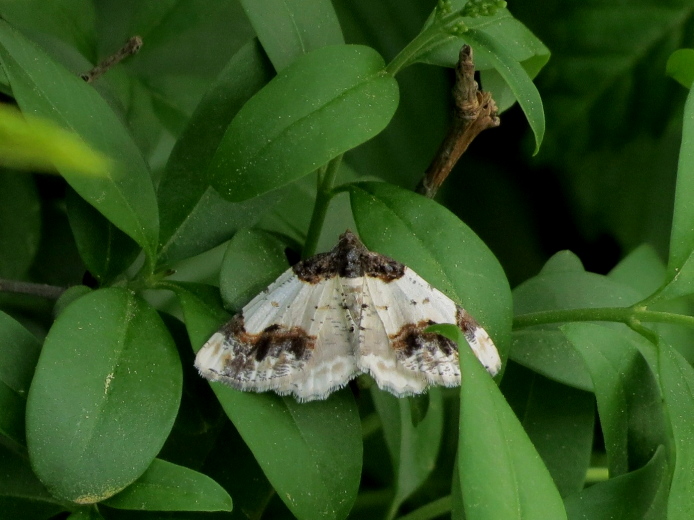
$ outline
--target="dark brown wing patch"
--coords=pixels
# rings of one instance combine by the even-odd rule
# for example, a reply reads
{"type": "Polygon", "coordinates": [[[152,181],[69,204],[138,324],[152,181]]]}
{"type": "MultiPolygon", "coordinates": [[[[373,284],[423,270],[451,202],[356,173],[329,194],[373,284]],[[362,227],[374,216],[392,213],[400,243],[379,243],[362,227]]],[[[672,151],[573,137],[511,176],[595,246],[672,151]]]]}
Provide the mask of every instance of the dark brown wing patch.
{"type": "Polygon", "coordinates": [[[305,330],[300,327],[287,327],[277,324],[270,325],[260,333],[254,334],[249,333],[245,330],[243,313],[239,313],[219,331],[224,335],[226,343],[230,344],[234,355],[229,358],[224,370],[234,374],[252,370],[267,357],[279,360],[306,361],[315,347],[316,338],[307,334],[305,330]]]}
{"type": "Polygon", "coordinates": [[[341,235],[338,243],[330,252],[319,254],[300,262],[293,267],[293,271],[302,281],[313,284],[318,283],[322,280],[336,276],[344,278],[354,278],[366,276],[378,278],[387,283],[402,277],[405,271],[404,265],[390,258],[369,251],[351,231],[347,231],[341,235]]]}

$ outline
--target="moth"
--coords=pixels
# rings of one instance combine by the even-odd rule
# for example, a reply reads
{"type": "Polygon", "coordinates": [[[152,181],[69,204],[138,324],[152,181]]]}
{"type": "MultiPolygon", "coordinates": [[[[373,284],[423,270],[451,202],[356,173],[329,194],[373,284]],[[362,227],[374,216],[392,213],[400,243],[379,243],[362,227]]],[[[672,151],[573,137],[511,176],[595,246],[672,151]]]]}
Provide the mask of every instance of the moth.
{"type": "Polygon", "coordinates": [[[447,323],[456,324],[461,330],[474,353],[491,375],[495,375],[501,367],[499,354],[488,334],[466,311],[403,264],[385,256],[369,251],[351,231],[347,230],[332,250],[306,259],[289,269],[257,296],[207,341],[196,356],[195,365],[201,375],[211,381],[219,381],[239,390],[260,392],[272,390],[281,395],[293,394],[298,401],[322,400],[363,372],[370,374],[379,387],[399,397],[423,393],[430,385],[459,386],[460,378],[457,344],[441,335],[424,330],[432,324],[447,323]]]}

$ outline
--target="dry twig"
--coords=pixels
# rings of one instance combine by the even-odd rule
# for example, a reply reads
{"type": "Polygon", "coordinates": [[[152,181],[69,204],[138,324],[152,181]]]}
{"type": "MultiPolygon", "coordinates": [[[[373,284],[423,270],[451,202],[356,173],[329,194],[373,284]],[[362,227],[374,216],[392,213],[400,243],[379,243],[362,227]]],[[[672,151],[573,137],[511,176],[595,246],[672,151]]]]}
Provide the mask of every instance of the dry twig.
{"type": "Polygon", "coordinates": [[[449,130],[416,190],[420,194],[433,198],[461,156],[465,152],[472,141],[485,129],[499,126],[500,121],[497,115],[497,107],[490,93],[481,91],[473,76],[475,72],[472,49],[466,44],[461,50],[458,64],[456,68],[456,79],[453,91],[455,106],[453,112],[453,120],[449,130]]]}

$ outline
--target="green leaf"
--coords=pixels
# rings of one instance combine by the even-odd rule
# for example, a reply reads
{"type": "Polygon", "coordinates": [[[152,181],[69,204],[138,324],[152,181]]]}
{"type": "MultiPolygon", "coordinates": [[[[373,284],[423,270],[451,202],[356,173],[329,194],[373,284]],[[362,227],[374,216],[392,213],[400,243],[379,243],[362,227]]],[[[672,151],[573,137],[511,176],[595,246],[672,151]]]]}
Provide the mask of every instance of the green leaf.
{"type": "Polygon", "coordinates": [[[629,468],[628,452],[629,430],[629,420],[632,390],[633,386],[645,386],[645,382],[634,381],[632,368],[636,362],[635,358],[641,356],[638,346],[645,349],[654,347],[641,336],[621,326],[616,328],[587,323],[569,323],[560,328],[581,355],[591,375],[598,406],[598,410],[607,453],[610,476],[615,477],[626,473],[629,468]]]}
{"type": "Polygon", "coordinates": [[[40,351],[39,341],[19,323],[6,314],[0,311],[0,433],[10,438],[21,445],[25,445],[25,416],[26,398],[40,351]]]}
{"type": "Polygon", "coordinates": [[[26,34],[40,33],[45,40],[47,34],[56,39],[48,41],[74,46],[81,54],[91,57],[97,37],[94,20],[94,4],[88,0],[57,0],[48,4],[40,0],[25,0],[21,2],[9,1],[3,1],[0,6],[0,13],[3,18],[16,27],[26,28],[26,34]]]}
{"type": "Polygon", "coordinates": [[[28,460],[3,445],[0,448],[0,498],[0,520],[8,520],[25,519],[29,520],[38,519],[43,520],[67,509],[53,498],[31,470],[28,460]]]}
{"type": "MultiPolygon", "coordinates": [[[[549,60],[550,53],[548,48],[521,22],[506,9],[501,9],[492,16],[483,16],[475,18],[463,18],[466,27],[487,37],[499,47],[504,49],[513,60],[521,65],[530,78],[534,78],[549,60]]],[[[516,102],[515,92],[503,75],[499,74],[494,58],[482,49],[474,55],[475,68],[480,71],[481,85],[484,90],[491,92],[501,113],[516,102]]],[[[466,43],[472,44],[466,33],[459,37],[451,35],[441,44],[417,57],[417,61],[451,68],[457,65],[461,47],[466,43]]],[[[462,7],[463,2],[452,2],[454,10],[462,7]]]]}
{"type": "Polygon", "coordinates": [[[399,520],[428,520],[446,515],[448,513],[452,513],[452,504],[451,495],[442,497],[427,504],[399,518],[399,520]]]}
{"type": "Polygon", "coordinates": [[[53,310],[53,316],[57,318],[71,303],[83,296],[93,291],[93,289],[84,285],[76,285],[66,289],[56,301],[53,310]]]}
{"type": "Polygon", "coordinates": [[[348,185],[354,217],[362,240],[370,249],[389,256],[405,264],[438,289],[468,310],[488,331],[503,357],[509,346],[511,319],[511,303],[510,290],[502,268],[492,253],[473,231],[448,210],[431,200],[406,190],[384,183],[368,182],[348,185]]]}
{"type": "Polygon", "coordinates": [[[220,272],[220,290],[223,299],[231,309],[239,310],[255,296],[263,290],[288,268],[287,261],[284,252],[287,244],[275,236],[267,232],[256,230],[241,230],[229,241],[220,272]]]}
{"type": "Polygon", "coordinates": [[[650,461],[642,468],[606,481],[596,483],[564,501],[569,520],[610,520],[618,518],[622,520],[655,520],[665,518],[666,512],[664,506],[667,499],[668,465],[665,450],[661,445],[654,453],[650,461]]]}
{"type": "Polygon", "coordinates": [[[330,0],[240,0],[242,5],[260,41],[277,71],[284,69],[298,57],[311,51],[325,46],[343,44],[344,40],[338,19],[330,0]]]}
{"type": "MultiPolygon", "coordinates": [[[[522,64],[528,62],[529,73],[533,78],[549,59],[550,54],[549,50],[522,22],[517,19],[506,9],[499,9],[494,15],[471,18],[466,17],[462,19],[466,27],[484,34],[508,50],[514,60],[522,64]]],[[[471,43],[466,40],[467,32],[460,36],[451,35],[441,44],[417,57],[417,61],[440,66],[453,68],[457,65],[460,50],[465,43],[471,43]]],[[[485,71],[495,68],[494,63],[487,55],[475,56],[476,70],[485,71]]],[[[451,2],[453,9],[461,9],[465,2],[459,0],[451,2]]]]}
{"type": "Polygon", "coordinates": [[[18,279],[24,276],[32,263],[38,249],[41,229],[40,204],[34,181],[31,177],[25,174],[21,174],[0,170],[0,277],[11,279],[18,279]]]}
{"type": "Polygon", "coordinates": [[[472,352],[465,347],[464,337],[457,327],[446,325],[436,325],[437,331],[457,341],[459,345],[461,369],[461,393],[460,432],[458,452],[458,465],[466,515],[467,520],[490,519],[565,519],[566,515],[562,501],[549,473],[512,410],[497,387],[472,352]]]}
{"type": "Polygon", "coordinates": [[[124,490],[103,502],[110,507],[129,510],[168,511],[232,511],[232,499],[223,488],[208,476],[188,468],[159,459],[154,459],[149,467],[142,476],[124,490]]]}
{"type": "MultiPolygon", "coordinates": [[[[630,287],[619,283],[607,277],[579,270],[580,264],[570,255],[563,255],[564,259],[558,259],[555,255],[538,275],[522,283],[514,289],[514,314],[519,315],[557,309],[573,309],[603,307],[625,307],[636,303],[642,299],[641,295],[630,287]]],[[[557,381],[583,390],[592,391],[593,387],[590,376],[580,358],[571,344],[562,333],[558,332],[558,325],[545,325],[514,331],[514,340],[510,358],[522,365],[557,381]]]]}
{"type": "Polygon", "coordinates": [[[101,0],[94,4],[99,30],[99,54],[105,56],[117,50],[130,36],[138,34],[143,36],[145,43],[139,53],[122,65],[145,80],[148,85],[158,91],[166,92],[169,101],[181,105],[195,105],[212,80],[234,53],[255,35],[238,2],[233,0],[220,0],[213,2],[202,0],[169,1],[144,4],[137,0],[101,0]]]}
{"type": "Polygon", "coordinates": [[[441,391],[437,387],[428,391],[429,405],[426,415],[417,425],[413,424],[413,417],[409,399],[399,399],[386,392],[379,389],[374,385],[371,393],[376,410],[380,417],[386,442],[395,471],[395,495],[392,501],[388,518],[394,518],[401,504],[424,483],[434,469],[441,444],[443,429],[443,403],[441,391]]]}
{"type": "Polygon", "coordinates": [[[285,185],[311,172],[337,156],[378,134],[390,121],[398,104],[398,83],[384,71],[384,62],[380,55],[368,47],[352,45],[342,45],[321,48],[301,57],[282,71],[244,106],[231,123],[212,161],[209,172],[212,185],[226,198],[235,201],[245,200],[285,185]]]}
{"type": "MultiPolygon", "coordinates": [[[[296,517],[302,519],[326,518],[333,519],[345,518],[352,507],[359,486],[362,455],[361,427],[357,409],[352,395],[347,389],[334,393],[327,400],[300,404],[291,397],[281,397],[271,393],[258,394],[238,391],[213,382],[211,386],[227,414],[252,452],[281,499],[296,517]]],[[[182,306],[191,341],[196,352],[221,324],[217,318],[220,308],[218,303],[206,301],[198,295],[193,295],[179,288],[177,295],[182,306]]]]}
{"type": "Polygon", "coordinates": [[[660,299],[672,298],[686,294],[694,294],[694,232],[691,225],[694,216],[694,87],[690,91],[685,107],[682,142],[680,151],[672,226],[670,241],[670,252],[668,264],[669,285],[664,288],[659,294],[660,299]]]}
{"type": "Polygon", "coordinates": [[[46,119],[24,116],[13,106],[0,104],[0,165],[10,168],[49,172],[69,170],[89,176],[108,176],[108,161],[106,157],[90,148],[76,135],[63,129],[46,119]]]}
{"type": "Polygon", "coordinates": [[[694,49],[679,49],[671,54],[666,65],[666,73],[685,87],[685,88],[690,89],[694,83],[694,49]]]}
{"type": "Polygon", "coordinates": [[[119,275],[134,262],[140,250],[138,246],[131,238],[116,227],[104,217],[73,190],[69,189],[65,201],[70,224],[80,256],[91,274],[103,285],[107,284],[119,275]]]}
{"type": "Polygon", "coordinates": [[[163,174],[158,190],[161,225],[159,251],[160,263],[171,262],[195,255],[217,245],[227,239],[241,226],[249,226],[272,201],[266,199],[239,204],[233,204],[221,198],[209,185],[205,173],[210,162],[219,147],[227,127],[246,101],[271,79],[273,72],[270,64],[256,40],[252,40],[237,52],[221,72],[196,109],[172,151],[163,174]]]}
{"type": "Polygon", "coordinates": [[[666,275],[665,266],[659,255],[651,245],[647,244],[643,244],[631,252],[624,258],[608,273],[608,277],[617,282],[623,285],[629,286],[636,290],[642,298],[645,298],[653,293],[662,285],[666,275]]]}
{"type": "Polygon", "coordinates": [[[161,448],[174,422],[181,395],[181,367],[174,343],[160,318],[149,305],[124,289],[102,289],[81,297],[66,308],[51,328],[41,353],[27,402],[27,440],[32,467],[54,496],[84,504],[98,502],[119,492],[143,473],[161,448]]]}
{"type": "Polygon", "coordinates": [[[61,127],[73,131],[91,147],[109,158],[108,176],[87,176],[70,168],[59,168],[60,173],[78,193],[118,227],[140,244],[151,258],[157,245],[158,219],[155,195],[148,168],[128,132],[120,120],[93,88],[58,64],[4,21],[0,21],[0,60],[10,80],[13,94],[24,114],[51,119],[61,127]]]}
{"type": "Polygon", "coordinates": [[[671,424],[675,447],[675,464],[668,502],[667,520],[684,520],[694,517],[694,475],[691,470],[694,464],[694,423],[691,419],[694,415],[694,368],[675,350],[665,343],[659,343],[658,361],[660,381],[663,392],[663,396],[671,424]]]}
{"type": "Polygon", "coordinates": [[[451,520],[465,520],[464,501],[463,503],[462,490],[460,484],[460,472],[458,468],[458,458],[456,455],[456,461],[454,465],[453,472],[451,495],[451,520]]]}
{"type": "Polygon", "coordinates": [[[483,53],[487,54],[488,59],[493,63],[495,69],[506,82],[521,106],[535,137],[535,154],[538,154],[545,132],[545,116],[541,97],[528,72],[514,59],[512,54],[486,33],[471,29],[464,35],[474,50],[477,51],[477,56],[483,53]]]}
{"type": "Polygon", "coordinates": [[[533,372],[513,362],[509,362],[504,373],[501,390],[548,469],[562,497],[576,493],[583,489],[593,447],[595,406],[594,394],[560,384],[533,372]]]}
{"type": "Polygon", "coordinates": [[[581,273],[586,272],[579,257],[572,252],[567,250],[563,250],[556,253],[546,261],[540,272],[541,275],[552,273],[571,272],[577,272],[581,273]]]}
{"type": "Polygon", "coordinates": [[[593,392],[593,384],[589,374],[580,356],[575,350],[564,334],[554,326],[547,326],[513,331],[509,359],[535,372],[560,383],[589,392],[593,392]]]}
{"type": "Polygon", "coordinates": [[[193,347],[196,352],[212,334],[219,323],[229,320],[229,314],[225,311],[219,291],[216,287],[200,283],[175,281],[162,281],[157,288],[168,289],[174,292],[179,300],[183,311],[186,329],[193,347]]]}

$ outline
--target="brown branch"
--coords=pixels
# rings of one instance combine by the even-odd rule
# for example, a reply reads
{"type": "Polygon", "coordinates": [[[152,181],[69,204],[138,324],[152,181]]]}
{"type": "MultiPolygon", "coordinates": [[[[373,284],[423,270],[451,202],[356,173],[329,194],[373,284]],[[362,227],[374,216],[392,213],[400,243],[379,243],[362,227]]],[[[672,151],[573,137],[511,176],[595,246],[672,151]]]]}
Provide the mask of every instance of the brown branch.
{"type": "Polygon", "coordinates": [[[58,299],[66,289],[66,288],[44,284],[16,281],[0,279],[0,292],[5,292],[35,296],[50,299],[58,299]]]}
{"type": "Polygon", "coordinates": [[[119,63],[126,58],[136,54],[142,46],[143,42],[140,36],[131,37],[126,44],[114,54],[108,57],[89,71],[80,75],[81,78],[89,84],[105,73],[111,68],[119,63]]]}
{"type": "Polygon", "coordinates": [[[499,126],[500,121],[497,115],[497,107],[489,92],[480,91],[477,83],[474,79],[475,72],[472,49],[466,44],[460,51],[459,60],[456,70],[456,79],[453,91],[453,96],[455,104],[452,123],[443,141],[416,190],[417,193],[433,198],[459,159],[474,139],[485,129],[499,126]]]}

